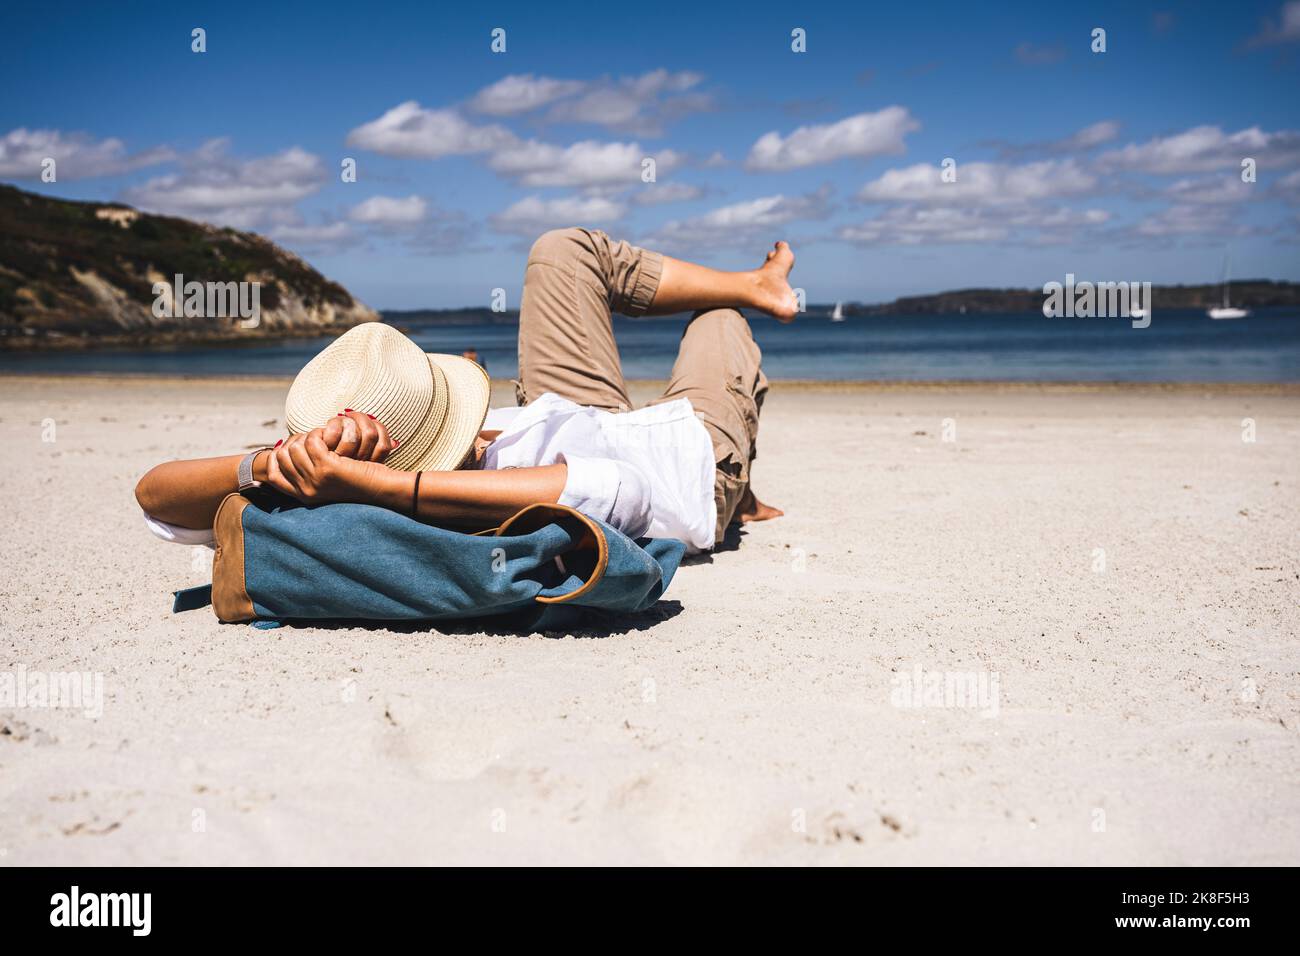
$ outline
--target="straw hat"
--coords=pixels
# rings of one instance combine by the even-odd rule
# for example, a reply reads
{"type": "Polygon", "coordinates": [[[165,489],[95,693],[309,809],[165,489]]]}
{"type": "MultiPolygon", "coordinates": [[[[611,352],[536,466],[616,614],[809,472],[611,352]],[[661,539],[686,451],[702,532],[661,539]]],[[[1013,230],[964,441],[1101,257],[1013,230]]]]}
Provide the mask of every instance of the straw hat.
{"type": "Polygon", "coordinates": [[[401,332],[380,322],[367,322],[350,329],[315,356],[297,375],[286,398],[286,421],[290,434],[304,433],[324,425],[345,408],[373,415],[400,444],[383,463],[402,471],[454,470],[466,459],[483,424],[489,404],[490,382],[486,372],[477,364],[459,356],[424,352],[401,332]]]}

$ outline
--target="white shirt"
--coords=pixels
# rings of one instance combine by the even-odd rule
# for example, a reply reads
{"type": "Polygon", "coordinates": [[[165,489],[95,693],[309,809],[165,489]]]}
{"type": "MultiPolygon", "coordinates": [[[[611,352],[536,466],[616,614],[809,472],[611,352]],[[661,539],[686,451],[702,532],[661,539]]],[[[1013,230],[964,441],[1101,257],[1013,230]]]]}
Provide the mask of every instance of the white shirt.
{"type": "MultiPolygon", "coordinates": [[[[548,392],[527,406],[490,409],[483,429],[502,431],[485,452],[483,468],[497,469],[540,466],[562,462],[567,465],[567,479],[558,502],[600,520],[631,537],[673,537],[685,542],[690,553],[712,548],[717,517],[714,496],[714,458],[710,436],[685,398],[623,413],[611,413],[579,405],[548,392]]],[[[147,527],[160,538],[182,544],[212,545],[215,537],[210,529],[194,530],[171,525],[144,514],[147,527]]]]}
{"type": "Polygon", "coordinates": [[[569,469],[560,503],[602,520],[631,537],[668,537],[682,539],[692,552],[712,548],[717,517],[714,496],[714,456],[710,436],[686,398],[617,414],[579,405],[548,392],[526,406],[490,410],[484,429],[502,431],[485,452],[484,468],[526,467],[565,462],[569,469]]]}

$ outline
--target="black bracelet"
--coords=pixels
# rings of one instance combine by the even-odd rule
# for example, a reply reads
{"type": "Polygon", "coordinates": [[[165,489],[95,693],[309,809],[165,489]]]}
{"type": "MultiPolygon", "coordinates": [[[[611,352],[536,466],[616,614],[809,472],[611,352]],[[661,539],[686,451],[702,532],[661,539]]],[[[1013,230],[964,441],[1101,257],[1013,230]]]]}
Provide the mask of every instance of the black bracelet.
{"type": "Polygon", "coordinates": [[[416,471],[412,500],[412,517],[418,520],[419,500],[419,489],[422,472],[416,471]]]}

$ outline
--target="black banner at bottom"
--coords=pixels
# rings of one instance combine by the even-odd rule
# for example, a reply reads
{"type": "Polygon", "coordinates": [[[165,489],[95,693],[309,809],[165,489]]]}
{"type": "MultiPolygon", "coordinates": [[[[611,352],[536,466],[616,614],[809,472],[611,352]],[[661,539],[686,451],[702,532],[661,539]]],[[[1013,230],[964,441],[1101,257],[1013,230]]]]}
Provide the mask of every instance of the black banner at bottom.
{"type": "Polygon", "coordinates": [[[614,932],[651,938],[681,924],[693,938],[715,936],[734,944],[748,937],[770,943],[774,934],[846,923],[868,933],[945,936],[974,940],[1121,939],[1183,943],[1199,938],[1221,944],[1280,939],[1290,923],[1292,871],[1267,869],[1028,869],[784,870],[768,869],[548,870],[354,869],[84,869],[0,869],[6,939],[56,942],[61,935],[83,943],[148,939],[208,943],[280,940],[337,944],[352,940],[374,942],[376,933],[425,932],[436,927],[478,935],[497,945],[513,935],[536,946],[540,934],[562,933],[568,937],[614,932]]]}

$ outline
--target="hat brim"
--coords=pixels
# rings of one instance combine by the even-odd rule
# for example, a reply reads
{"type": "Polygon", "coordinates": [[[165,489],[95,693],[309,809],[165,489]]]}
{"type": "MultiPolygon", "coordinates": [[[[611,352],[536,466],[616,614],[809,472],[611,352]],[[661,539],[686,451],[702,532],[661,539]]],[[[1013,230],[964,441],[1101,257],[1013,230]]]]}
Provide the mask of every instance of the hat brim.
{"type": "Polygon", "coordinates": [[[485,420],[490,401],[491,383],[486,371],[476,363],[459,356],[436,353],[425,353],[431,367],[431,374],[442,373],[447,385],[448,412],[433,436],[416,433],[404,443],[418,448],[428,439],[427,450],[414,461],[397,466],[406,471],[448,471],[457,469],[469,455],[485,420]]]}

